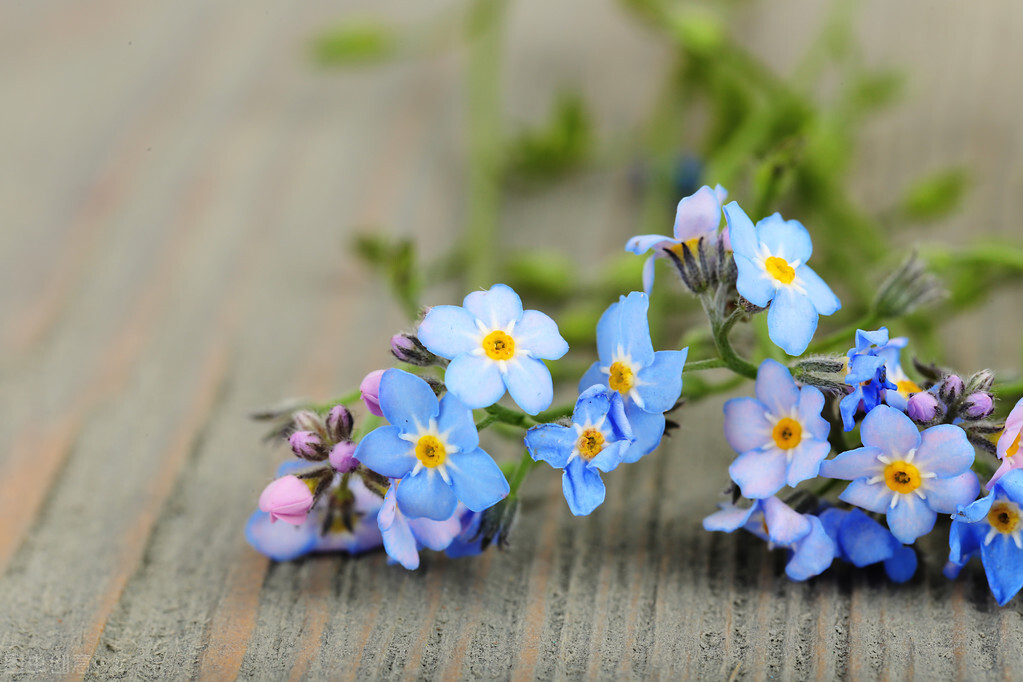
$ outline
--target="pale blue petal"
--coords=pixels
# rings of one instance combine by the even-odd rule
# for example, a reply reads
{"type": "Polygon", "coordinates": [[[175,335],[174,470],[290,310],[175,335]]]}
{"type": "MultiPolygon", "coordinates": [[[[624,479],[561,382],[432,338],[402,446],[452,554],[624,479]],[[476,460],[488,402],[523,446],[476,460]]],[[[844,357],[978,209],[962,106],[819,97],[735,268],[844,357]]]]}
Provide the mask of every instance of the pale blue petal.
{"type": "Polygon", "coordinates": [[[446,370],[444,379],[447,390],[458,397],[468,408],[476,409],[490,406],[497,402],[505,392],[505,384],[497,363],[488,357],[465,354],[452,359],[446,370]]]}
{"type": "Polygon", "coordinates": [[[620,309],[618,317],[618,328],[613,352],[620,346],[626,355],[630,357],[635,366],[642,367],[648,367],[654,360],[654,352],[650,335],[647,316],[649,301],[647,295],[641,292],[632,292],[627,296],[620,299],[620,309]]]}
{"type": "Polygon", "coordinates": [[[667,237],[663,235],[651,235],[641,235],[632,237],[625,246],[625,250],[635,254],[640,255],[652,249],[658,250],[670,247],[679,243],[678,241],[667,237]]]}
{"type": "Polygon", "coordinates": [[[850,358],[846,375],[844,381],[848,385],[855,386],[863,382],[876,379],[877,372],[884,364],[884,359],[878,356],[871,355],[857,354],[850,358]]]}
{"type": "Polygon", "coordinates": [[[450,359],[479,347],[481,335],[477,327],[473,315],[461,307],[449,305],[439,305],[431,308],[419,326],[417,336],[426,348],[438,356],[450,359]]]}
{"type": "Polygon", "coordinates": [[[839,543],[848,561],[859,568],[889,559],[901,546],[887,529],[858,509],[853,509],[847,515],[840,526],[839,543]]]}
{"type": "Polygon", "coordinates": [[[893,535],[903,544],[912,544],[918,538],[928,533],[933,529],[937,516],[936,512],[914,494],[903,495],[894,508],[889,508],[887,515],[888,525],[893,535]]]}
{"type": "Polygon", "coordinates": [[[610,407],[608,413],[608,419],[612,428],[612,432],[615,439],[626,441],[630,443],[634,440],[634,434],[625,412],[625,405],[624,401],[619,393],[609,391],[610,401],[610,407]]]}
{"type": "Polygon", "coordinates": [[[408,524],[408,520],[399,514],[388,528],[381,527],[381,533],[385,550],[389,557],[396,561],[408,570],[414,570],[419,567],[418,547],[414,536],[408,524]]]}
{"type": "Polygon", "coordinates": [[[649,412],[665,412],[673,407],[681,394],[682,386],[682,372],[688,353],[688,348],[678,351],[659,351],[654,353],[653,362],[638,372],[638,381],[635,389],[643,402],[643,409],[649,412]]]}
{"type": "Polygon", "coordinates": [[[822,462],[827,456],[831,449],[830,444],[826,441],[817,441],[804,438],[800,444],[795,448],[788,466],[786,482],[788,486],[795,487],[798,483],[817,477],[822,462]]]}
{"type": "Polygon", "coordinates": [[[476,291],[469,294],[463,299],[463,306],[473,315],[481,321],[491,330],[500,329],[506,329],[511,323],[516,322],[522,317],[523,311],[521,300],[517,293],[506,284],[494,284],[489,291],[476,291]]]}
{"type": "Polygon", "coordinates": [[[788,369],[780,363],[770,358],[762,362],[759,368],[755,385],[755,392],[758,399],[767,409],[769,413],[777,417],[787,415],[798,402],[800,393],[788,369]]]}
{"type": "Polygon", "coordinates": [[[553,319],[541,312],[533,310],[528,310],[523,313],[521,320],[515,326],[512,334],[516,347],[516,352],[520,349],[527,351],[534,357],[550,360],[557,360],[566,354],[570,346],[560,334],[557,325],[553,319]]]}
{"type": "Polygon", "coordinates": [[[810,517],[800,514],[775,497],[769,497],[763,501],[764,518],[771,541],[779,545],[788,546],[805,537],[811,530],[810,517]]]}
{"type": "Polygon", "coordinates": [[[776,447],[766,451],[762,450],[753,450],[742,454],[732,462],[729,468],[730,477],[739,485],[743,496],[750,499],[760,499],[772,496],[785,486],[786,472],[786,462],[785,457],[776,447]]]}
{"type": "Polygon", "coordinates": [[[998,482],[998,488],[1002,490],[1008,497],[1018,503],[1023,502],[1023,470],[1019,469],[1014,469],[1001,477],[998,482]]]}
{"type": "Polygon", "coordinates": [[[575,429],[557,424],[543,424],[530,428],[524,438],[526,447],[534,461],[544,461],[556,468],[564,468],[567,464],[577,439],[575,429]]]}
{"type": "Polygon", "coordinates": [[[521,356],[507,362],[507,372],[502,375],[509,394],[518,406],[529,415],[535,415],[549,407],[553,400],[553,386],[551,374],[547,367],[539,360],[521,356]]]}
{"type": "Polygon", "coordinates": [[[582,460],[574,459],[565,470],[562,479],[564,496],[573,515],[580,516],[588,515],[604,501],[606,492],[605,487],[597,471],[591,469],[585,466],[582,460]]]}
{"type": "Polygon", "coordinates": [[[314,547],[318,535],[315,522],[308,521],[297,526],[287,523],[272,523],[268,513],[257,510],[250,517],[245,528],[246,539],[255,550],[276,561],[289,561],[309,553],[314,547]]]}
{"type": "Polygon", "coordinates": [[[835,556],[835,545],[824,529],[819,519],[813,516],[809,516],[813,528],[806,538],[798,544],[793,555],[787,564],[785,571],[787,576],[794,581],[802,581],[820,574],[832,564],[835,556]]]}
{"type": "MultiPolygon", "coordinates": [[[[922,452],[920,433],[911,419],[903,413],[886,405],[878,405],[866,415],[861,426],[861,440],[866,445],[879,448],[883,454],[895,459],[903,459],[911,450],[919,448],[922,452]]],[[[960,473],[961,468],[953,473],[960,473]]],[[[918,450],[917,457],[922,453],[918,450]]]]}
{"type": "Polygon", "coordinates": [[[643,287],[643,291],[649,296],[651,293],[655,278],[655,266],[656,258],[653,256],[649,256],[645,261],[643,266],[641,279],[643,287]]]}
{"type": "Polygon", "coordinates": [[[886,513],[894,493],[884,483],[868,484],[865,479],[861,478],[854,481],[839,495],[839,499],[848,503],[876,513],[886,513]]]}
{"type": "Polygon", "coordinates": [[[461,534],[462,526],[460,514],[456,513],[447,519],[438,521],[427,518],[409,519],[408,524],[416,540],[422,545],[434,551],[444,551],[457,536],[461,534]]]}
{"type": "Polygon", "coordinates": [[[588,466],[599,470],[606,473],[614,470],[622,461],[625,454],[632,442],[626,440],[607,443],[599,454],[589,461],[588,466]]]}
{"type": "Polygon", "coordinates": [[[976,500],[980,490],[980,485],[976,474],[971,471],[967,471],[959,475],[946,478],[937,478],[926,480],[924,484],[924,490],[927,504],[935,511],[944,514],[954,514],[960,506],[965,506],[976,500]]]}
{"type": "Polygon", "coordinates": [[[808,232],[802,224],[795,220],[784,220],[780,214],[776,213],[759,221],[756,226],[757,235],[759,242],[767,246],[772,256],[783,258],[786,262],[798,261],[802,264],[806,262],[812,254],[812,242],[808,232]]]}
{"type": "Polygon", "coordinates": [[[756,230],[751,220],[741,208],[735,200],[722,208],[727,221],[729,237],[731,242],[733,251],[737,257],[741,255],[747,258],[753,258],[757,255],[759,244],[756,230]]]}
{"type": "Polygon", "coordinates": [[[678,241],[683,242],[690,239],[708,235],[716,232],[721,219],[721,207],[717,196],[714,190],[707,186],[703,186],[692,195],[683,199],[678,203],[674,227],[674,236],[678,241]]]}
{"type": "MultiPolygon", "coordinates": [[[[969,469],[975,460],[975,450],[968,440],[964,431],[958,426],[947,424],[930,427],[922,433],[918,451],[913,463],[924,472],[934,472],[940,477],[954,476],[969,469]]],[[[900,415],[908,422],[912,423],[910,418],[892,408],[888,408],[900,415]]],[[[876,408],[872,413],[881,408],[876,408]]]]}
{"type": "Polygon", "coordinates": [[[596,337],[599,361],[599,366],[608,367],[612,364],[613,358],[620,343],[620,328],[621,310],[625,299],[624,295],[619,301],[610,305],[601,316],[597,324],[596,337]]]}
{"type": "Polygon", "coordinates": [[[599,386],[591,386],[579,396],[573,411],[572,422],[583,426],[587,423],[595,424],[607,415],[611,406],[611,394],[606,388],[599,386]]]}
{"type": "Polygon", "coordinates": [[[816,330],[818,322],[818,314],[808,296],[798,293],[792,286],[781,286],[768,311],[768,333],[770,340],[787,353],[794,356],[802,354],[809,344],[816,330]]]}
{"type": "Polygon", "coordinates": [[[594,362],[585,373],[579,383],[578,392],[581,394],[594,385],[599,385],[605,388],[609,387],[608,379],[609,375],[601,371],[599,362],[594,362]]]}
{"type": "Polygon", "coordinates": [[[738,272],[736,287],[738,291],[742,296],[755,305],[766,308],[770,302],[777,294],[778,286],[773,278],[768,277],[760,267],[747,257],[736,252],[734,257],[738,272]]]}
{"type": "Polygon", "coordinates": [[[440,400],[440,408],[437,423],[439,432],[446,435],[447,442],[464,451],[476,448],[479,443],[479,434],[474,424],[472,411],[453,393],[449,392],[440,400]]]}
{"type": "Polygon", "coordinates": [[[856,347],[848,352],[852,353],[855,351],[864,351],[868,349],[872,346],[885,346],[889,341],[889,330],[885,326],[873,331],[857,329],[855,336],[856,347]]]}
{"type": "Polygon", "coordinates": [[[738,453],[760,448],[772,441],[772,426],[765,416],[765,407],[759,400],[749,397],[729,399],[724,405],[724,434],[729,445],[738,453]]]}
{"type": "Polygon", "coordinates": [[[827,440],[830,430],[829,424],[821,415],[825,400],[823,393],[817,387],[806,385],[801,388],[798,403],[798,416],[803,428],[810,432],[813,437],[822,441],[827,440]]]}
{"type": "Polygon", "coordinates": [[[421,378],[399,369],[389,369],[382,375],[379,390],[379,399],[381,410],[390,424],[397,427],[404,433],[418,433],[418,425],[425,425],[439,414],[439,401],[429,384],[421,378]]]}
{"type": "Polygon", "coordinates": [[[413,444],[398,437],[401,430],[395,426],[385,425],[378,428],[366,435],[357,446],[354,457],[367,467],[378,474],[392,478],[401,478],[413,468],[417,461],[413,451],[413,444]]]}
{"type": "Polygon", "coordinates": [[[648,413],[641,409],[632,401],[628,400],[625,405],[625,415],[632,429],[635,442],[630,445],[623,458],[624,463],[634,463],[657,447],[662,439],[665,427],[665,419],[662,413],[648,413]]]}
{"type": "Polygon", "coordinates": [[[956,512],[956,518],[972,524],[985,519],[996,497],[994,491],[988,495],[964,506],[962,510],[956,512]]]}
{"type": "Polygon", "coordinates": [[[819,315],[831,315],[841,309],[841,302],[827,284],[809,266],[801,265],[796,270],[797,280],[801,282],[809,298],[819,315]]]}
{"type": "Polygon", "coordinates": [[[435,520],[445,520],[453,514],[457,503],[456,495],[435,469],[424,469],[417,474],[405,476],[397,487],[396,497],[400,513],[410,518],[424,517],[435,520]]]}
{"type": "Polygon", "coordinates": [[[745,509],[732,506],[726,506],[719,511],[712,514],[703,520],[703,528],[708,531],[714,531],[731,532],[744,526],[755,511],[760,507],[759,503],[753,506],[745,509]]]}
{"type": "Polygon", "coordinates": [[[451,479],[453,492],[461,502],[472,511],[482,511],[494,505],[509,494],[510,487],[499,467],[485,451],[478,448],[472,451],[455,454],[449,457],[447,469],[451,479]]]}
{"type": "Polygon", "coordinates": [[[915,551],[910,547],[900,545],[895,551],[892,556],[884,561],[885,570],[890,580],[898,584],[904,583],[910,580],[916,572],[918,561],[915,551]]]}
{"type": "Polygon", "coordinates": [[[851,480],[863,477],[871,477],[880,473],[884,466],[877,458],[883,453],[879,448],[866,446],[842,453],[833,459],[822,462],[819,475],[828,478],[851,480]]]}
{"type": "Polygon", "coordinates": [[[1023,562],[1023,550],[1018,549],[1010,537],[1000,533],[989,543],[981,546],[981,556],[991,591],[1000,606],[1007,604],[1023,587],[1023,571],[1019,570],[1023,562]]]}

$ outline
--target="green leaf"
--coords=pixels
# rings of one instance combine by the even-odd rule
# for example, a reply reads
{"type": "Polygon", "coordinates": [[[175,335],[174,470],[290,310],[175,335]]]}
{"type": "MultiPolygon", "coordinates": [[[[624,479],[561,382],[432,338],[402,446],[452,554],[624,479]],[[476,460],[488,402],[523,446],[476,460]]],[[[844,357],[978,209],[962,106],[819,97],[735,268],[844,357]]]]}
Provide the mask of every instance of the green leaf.
{"type": "Polygon", "coordinates": [[[969,184],[968,174],[961,167],[945,170],[917,181],[906,193],[902,203],[901,210],[908,219],[919,221],[932,221],[943,217],[953,212],[960,204],[969,184]]]}

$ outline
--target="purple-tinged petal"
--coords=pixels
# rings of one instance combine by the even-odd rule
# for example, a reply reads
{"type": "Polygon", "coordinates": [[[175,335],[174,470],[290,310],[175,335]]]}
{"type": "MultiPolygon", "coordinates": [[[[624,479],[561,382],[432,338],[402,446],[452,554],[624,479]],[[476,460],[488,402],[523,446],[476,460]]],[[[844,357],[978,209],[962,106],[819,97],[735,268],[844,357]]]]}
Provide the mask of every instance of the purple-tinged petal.
{"type": "Polygon", "coordinates": [[[509,394],[518,406],[529,415],[535,415],[549,407],[553,400],[553,384],[550,372],[541,360],[521,356],[507,362],[507,370],[503,378],[509,394]]]}
{"type": "Polygon", "coordinates": [[[831,450],[830,442],[804,439],[792,453],[788,466],[786,482],[788,486],[794,487],[803,481],[809,480],[818,476],[821,464],[831,450]]]}
{"type": "Polygon", "coordinates": [[[380,384],[380,405],[384,416],[392,425],[397,427],[404,433],[417,433],[420,425],[424,425],[439,413],[439,405],[438,400],[429,384],[421,378],[399,369],[389,369],[383,373],[380,384]]]}
{"type": "Polygon", "coordinates": [[[752,450],[742,454],[732,462],[729,468],[730,477],[739,485],[743,496],[750,499],[760,499],[772,496],[784,487],[786,476],[786,458],[778,449],[772,448],[768,450],[752,450]]]}
{"type": "Polygon", "coordinates": [[[665,412],[673,407],[681,394],[682,386],[682,370],[688,354],[688,348],[678,351],[659,351],[654,354],[653,362],[638,372],[638,380],[636,390],[643,402],[643,409],[649,412],[665,412]]]}
{"type": "Polygon", "coordinates": [[[738,291],[742,296],[755,305],[762,307],[766,307],[776,295],[778,290],[778,284],[774,279],[764,273],[760,266],[756,264],[749,258],[735,251],[734,258],[738,271],[736,287],[738,291]]]}
{"type": "Polygon", "coordinates": [[[946,478],[936,478],[925,480],[923,488],[926,498],[927,505],[937,512],[944,514],[954,514],[958,507],[967,505],[975,500],[980,490],[980,485],[976,474],[971,471],[967,471],[957,476],[946,478]]]}
{"type": "Polygon", "coordinates": [[[665,418],[663,414],[657,413],[648,413],[641,409],[630,399],[625,404],[625,415],[632,429],[635,442],[630,445],[623,458],[623,462],[630,463],[637,461],[657,447],[662,439],[665,427],[665,418]]]}
{"type": "Polygon", "coordinates": [[[502,375],[496,362],[485,356],[475,356],[468,354],[456,356],[449,364],[445,372],[445,383],[449,392],[455,395],[469,408],[476,409],[490,406],[499,401],[506,389],[502,375]]]}
{"type": "Polygon", "coordinates": [[[542,424],[528,429],[525,438],[525,444],[534,461],[544,461],[556,468],[564,468],[575,446],[577,436],[574,429],[556,424],[542,424]]]}
{"type": "Polygon", "coordinates": [[[756,226],[757,235],[759,242],[768,248],[772,256],[780,257],[789,262],[797,261],[801,264],[806,262],[812,254],[812,243],[808,231],[798,220],[784,220],[780,214],[776,213],[759,221],[756,226]]]}
{"type": "Polygon", "coordinates": [[[724,506],[721,510],[710,515],[703,520],[703,528],[708,531],[713,531],[732,532],[744,526],[753,514],[761,505],[755,504],[748,508],[741,508],[733,506],[724,506]]]}
{"type": "Polygon", "coordinates": [[[759,368],[755,385],[755,392],[758,399],[766,408],[768,412],[776,417],[788,416],[793,407],[797,405],[800,393],[788,369],[780,363],[770,358],[762,362],[759,368]]]}
{"type": "Polygon", "coordinates": [[[406,518],[402,517],[386,530],[380,529],[385,550],[388,556],[408,570],[414,570],[418,568],[420,562],[417,543],[406,518]]]}
{"type": "Polygon", "coordinates": [[[1023,457],[1017,456],[1012,456],[1002,459],[998,468],[987,483],[986,488],[990,489],[1004,477],[1009,472],[1023,468],[1023,457]]]}
{"type": "Polygon", "coordinates": [[[399,511],[409,518],[423,517],[435,520],[445,520],[453,514],[458,500],[450,487],[435,469],[423,469],[418,474],[405,476],[397,487],[396,497],[399,507],[399,511]]]}
{"type": "MultiPolygon", "coordinates": [[[[913,462],[922,472],[934,472],[940,477],[947,477],[957,475],[969,469],[975,460],[975,450],[968,440],[964,431],[959,426],[943,424],[925,430],[921,435],[921,442],[913,462]]],[[[906,421],[912,423],[910,419],[903,415],[906,421]]]]}
{"type": "Polygon", "coordinates": [[[667,237],[663,235],[641,235],[630,238],[625,246],[625,250],[634,254],[640,255],[652,249],[657,253],[663,248],[669,248],[679,243],[678,241],[667,237]]]}
{"type": "Polygon", "coordinates": [[[895,551],[892,556],[884,561],[885,570],[890,580],[898,584],[904,583],[911,579],[916,572],[918,561],[916,553],[912,547],[903,546],[899,546],[895,551]]]}
{"type": "Polygon", "coordinates": [[[245,536],[250,545],[259,552],[276,561],[289,561],[311,552],[317,537],[316,524],[310,521],[297,526],[285,523],[273,523],[269,514],[262,511],[255,511],[250,517],[245,528],[245,536]]]}
{"type": "Polygon", "coordinates": [[[447,469],[451,479],[451,487],[459,500],[472,511],[482,511],[492,506],[509,494],[510,487],[499,467],[485,451],[478,448],[472,451],[459,453],[449,456],[447,469]]]}
{"type": "Polygon", "coordinates": [[[703,186],[692,195],[684,198],[678,203],[674,227],[674,235],[677,240],[683,241],[715,233],[721,220],[721,209],[717,193],[707,186],[703,186]]]}
{"type": "Polygon", "coordinates": [[[839,496],[840,500],[872,512],[883,513],[887,511],[894,493],[884,483],[874,484],[868,484],[864,478],[853,480],[839,496]]]}
{"type": "Polygon", "coordinates": [[[400,430],[397,426],[384,425],[366,435],[359,443],[355,452],[355,458],[376,473],[391,478],[401,478],[411,471],[417,462],[414,452],[414,447],[412,443],[399,438],[400,430]]]}
{"type": "Polygon", "coordinates": [[[928,533],[933,529],[937,515],[926,503],[914,494],[902,495],[894,507],[890,507],[887,513],[887,521],[893,535],[903,544],[912,544],[918,538],[928,533]]]}
{"type": "Polygon", "coordinates": [[[431,308],[421,323],[417,331],[417,335],[421,343],[431,352],[441,357],[451,359],[461,354],[470,352],[480,346],[482,335],[476,326],[475,317],[462,307],[449,305],[439,305],[431,308]]]}
{"type": "Polygon", "coordinates": [[[776,497],[767,497],[763,502],[764,518],[771,541],[779,545],[788,546],[805,537],[811,530],[811,523],[809,518],[793,510],[776,497]]]}
{"type": "Polygon", "coordinates": [[[520,320],[523,314],[521,299],[515,291],[506,285],[502,284],[494,284],[489,291],[475,291],[467,295],[463,301],[463,307],[491,330],[499,329],[504,330],[511,324],[520,320]]]}
{"type": "Polygon", "coordinates": [[[818,322],[818,313],[807,296],[798,292],[792,286],[781,286],[768,311],[768,335],[772,342],[787,353],[794,356],[801,355],[806,349],[816,330],[818,322]]]}
{"type": "Polygon", "coordinates": [[[808,516],[812,529],[805,539],[798,543],[794,553],[786,566],[785,572],[790,579],[796,581],[802,581],[820,574],[832,564],[836,551],[835,545],[824,529],[819,519],[813,516],[808,516]]]}
{"type": "Polygon", "coordinates": [[[566,354],[570,348],[566,340],[560,335],[558,327],[554,320],[545,314],[535,310],[528,310],[523,313],[521,320],[514,327],[513,336],[516,346],[516,351],[521,349],[529,352],[533,357],[550,360],[557,360],[566,354]]]}
{"type": "Polygon", "coordinates": [[[1014,443],[1019,447],[1021,438],[1021,432],[1023,432],[1023,397],[1014,406],[1006,419],[1003,431],[998,440],[997,445],[997,455],[1000,459],[1006,457],[1008,451],[1014,443]]]}
{"type": "Polygon", "coordinates": [[[724,405],[724,432],[727,442],[736,452],[741,453],[754,449],[758,449],[772,441],[772,425],[766,418],[765,407],[759,400],[749,397],[729,399],[724,405]]]}
{"type": "Polygon", "coordinates": [[[903,413],[886,405],[879,405],[869,412],[864,419],[861,426],[861,440],[866,445],[879,448],[889,458],[900,460],[905,459],[910,451],[918,448],[922,451],[920,433],[912,420],[903,413]]]}
{"type": "Polygon", "coordinates": [[[728,225],[727,229],[734,253],[737,257],[742,256],[748,259],[757,256],[759,241],[756,229],[753,223],[737,202],[733,201],[723,207],[723,211],[728,225]]]}
{"type": "Polygon", "coordinates": [[[877,458],[882,454],[881,449],[869,446],[850,450],[840,454],[833,459],[822,462],[819,475],[828,478],[849,480],[876,475],[883,471],[884,465],[877,458]]]}
{"type": "Polygon", "coordinates": [[[564,496],[573,515],[584,516],[589,514],[604,501],[606,492],[605,487],[597,471],[587,468],[581,459],[575,459],[565,468],[562,480],[564,496]]]}
{"type": "Polygon", "coordinates": [[[798,405],[798,417],[802,427],[808,431],[815,438],[822,441],[827,440],[830,432],[829,424],[821,415],[825,400],[822,392],[814,386],[807,385],[800,389],[798,405]]]}
{"type": "Polygon", "coordinates": [[[808,266],[802,265],[796,269],[796,276],[801,283],[816,311],[821,315],[831,315],[841,309],[841,303],[839,299],[830,288],[820,277],[817,273],[808,266]]]}
{"type": "Polygon", "coordinates": [[[409,519],[408,524],[418,542],[429,549],[436,551],[444,551],[462,531],[461,515],[457,511],[447,519],[438,521],[427,518],[409,519]]]}
{"type": "Polygon", "coordinates": [[[449,392],[441,398],[439,413],[437,420],[438,431],[442,434],[446,434],[448,443],[455,446],[464,451],[473,449],[479,445],[479,434],[474,424],[472,411],[453,394],[449,392]]]}

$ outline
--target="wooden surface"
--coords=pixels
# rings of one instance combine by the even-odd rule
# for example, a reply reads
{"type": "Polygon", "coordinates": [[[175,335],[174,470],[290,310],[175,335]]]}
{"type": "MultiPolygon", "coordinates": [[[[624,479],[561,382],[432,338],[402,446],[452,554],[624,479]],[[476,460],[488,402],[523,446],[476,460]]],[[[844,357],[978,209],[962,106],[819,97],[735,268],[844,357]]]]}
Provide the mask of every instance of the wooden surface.
{"type": "MultiPolygon", "coordinates": [[[[559,476],[541,468],[527,484],[512,551],[456,562],[431,554],[417,573],[386,566],[383,554],[272,564],[245,545],[241,529],[283,451],[263,446],[246,412],[292,394],[326,398],[387,361],[386,341],[403,320],[384,292],[340,250],[354,226],[381,225],[418,237],[428,255],[456,237],[465,199],[461,52],[421,61],[323,74],[308,66],[307,37],[347,13],[381,13],[408,23],[447,3],[330,3],[17,0],[0,4],[0,396],[0,678],[362,678],[906,678],[1013,679],[1023,670],[1020,601],[998,610],[976,565],[954,583],[941,578],[943,537],[928,537],[926,563],[911,585],[893,587],[877,572],[838,568],[804,585],[783,578],[783,558],[748,536],[704,533],[699,520],[713,509],[730,454],[720,434],[720,400],[684,412],[682,431],[660,452],[608,475],[609,501],[588,519],[572,518],[561,498],[559,476]]],[[[870,62],[901,65],[910,73],[910,99],[866,129],[854,192],[864,201],[885,205],[913,176],[959,161],[976,176],[965,212],[938,227],[940,238],[964,244],[979,230],[1018,238],[1023,196],[1023,78],[1023,5],[1013,0],[972,3],[872,1],[856,15],[870,62]]],[[[559,86],[577,82],[595,106],[602,135],[630,131],[653,100],[667,54],[611,2],[521,0],[511,6],[503,93],[509,122],[536,119],[559,86]]],[[[623,168],[598,171],[504,206],[505,244],[544,238],[597,255],[620,247],[636,225],[623,168]]],[[[1018,292],[996,296],[987,308],[948,330],[962,368],[1017,365],[1020,330],[1018,292]]],[[[772,2],[742,13],[740,29],[752,48],[780,69],[789,67],[820,19],[819,2],[772,2]]]]}

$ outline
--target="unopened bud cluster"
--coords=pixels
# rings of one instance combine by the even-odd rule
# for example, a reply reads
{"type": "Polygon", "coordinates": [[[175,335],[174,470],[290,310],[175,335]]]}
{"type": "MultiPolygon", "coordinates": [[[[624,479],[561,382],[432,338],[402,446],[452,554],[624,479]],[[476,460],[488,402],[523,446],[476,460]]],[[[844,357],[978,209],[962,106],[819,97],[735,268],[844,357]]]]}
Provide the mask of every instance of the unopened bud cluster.
{"type": "MultiPolygon", "coordinates": [[[[941,423],[960,423],[970,436],[973,424],[989,417],[994,411],[994,399],[990,391],[994,378],[993,373],[989,370],[983,370],[972,375],[965,380],[958,374],[944,372],[932,366],[924,366],[924,373],[932,382],[928,389],[912,395],[907,401],[907,413],[917,424],[930,425],[941,423]]],[[[986,445],[991,443],[985,438],[980,438],[986,445]]]]}
{"type": "Polygon", "coordinates": [[[695,294],[700,294],[720,284],[729,286],[735,283],[737,271],[733,255],[726,249],[723,237],[718,236],[713,238],[700,237],[696,243],[684,242],[675,247],[664,249],[665,254],[672,260],[685,286],[695,294]]]}

